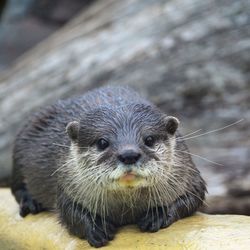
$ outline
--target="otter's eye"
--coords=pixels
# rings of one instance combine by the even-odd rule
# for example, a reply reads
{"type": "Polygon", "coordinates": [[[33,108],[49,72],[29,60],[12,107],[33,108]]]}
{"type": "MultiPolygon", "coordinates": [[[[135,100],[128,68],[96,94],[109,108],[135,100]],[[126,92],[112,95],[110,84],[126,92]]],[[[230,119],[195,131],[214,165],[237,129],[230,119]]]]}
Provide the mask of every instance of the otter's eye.
{"type": "Polygon", "coordinates": [[[103,150],[107,148],[109,146],[109,142],[106,140],[102,138],[97,141],[97,146],[99,150],[103,150]]]}
{"type": "Polygon", "coordinates": [[[155,142],[155,138],[153,136],[149,136],[145,138],[144,142],[146,146],[151,147],[153,146],[155,142]]]}

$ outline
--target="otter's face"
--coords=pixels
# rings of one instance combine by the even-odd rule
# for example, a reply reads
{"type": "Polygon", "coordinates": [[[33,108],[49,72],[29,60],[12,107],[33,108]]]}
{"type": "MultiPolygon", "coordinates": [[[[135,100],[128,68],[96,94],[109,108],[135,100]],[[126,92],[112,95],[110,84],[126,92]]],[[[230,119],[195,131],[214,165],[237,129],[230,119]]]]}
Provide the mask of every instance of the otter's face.
{"type": "Polygon", "coordinates": [[[72,122],[68,124],[67,129],[68,134],[72,141],[72,149],[77,157],[80,170],[91,181],[104,186],[109,189],[144,187],[152,185],[157,181],[157,177],[170,169],[173,158],[173,150],[175,143],[175,133],[178,126],[178,121],[176,118],[164,115],[157,108],[144,104],[121,107],[116,109],[100,108],[91,111],[79,122],[72,122]]]}

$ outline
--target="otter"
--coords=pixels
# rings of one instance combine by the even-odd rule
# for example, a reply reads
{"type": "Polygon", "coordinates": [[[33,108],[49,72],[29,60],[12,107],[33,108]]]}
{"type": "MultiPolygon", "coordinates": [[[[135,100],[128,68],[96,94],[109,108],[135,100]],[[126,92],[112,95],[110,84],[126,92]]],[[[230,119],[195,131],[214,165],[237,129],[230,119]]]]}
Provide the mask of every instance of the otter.
{"type": "Polygon", "coordinates": [[[59,101],[52,105],[42,109],[31,116],[16,137],[13,152],[13,175],[11,188],[12,192],[20,206],[20,214],[23,218],[30,213],[35,214],[47,210],[56,212],[61,223],[72,234],[87,240],[91,246],[98,247],[104,246],[113,238],[118,227],[129,224],[137,224],[142,231],[155,232],[162,228],[166,228],[179,219],[192,215],[203,203],[206,191],[206,185],[188,153],[188,149],[178,130],[179,122],[177,118],[165,114],[153,104],[128,87],[115,87],[107,86],[90,91],[81,96],[59,101]]]}

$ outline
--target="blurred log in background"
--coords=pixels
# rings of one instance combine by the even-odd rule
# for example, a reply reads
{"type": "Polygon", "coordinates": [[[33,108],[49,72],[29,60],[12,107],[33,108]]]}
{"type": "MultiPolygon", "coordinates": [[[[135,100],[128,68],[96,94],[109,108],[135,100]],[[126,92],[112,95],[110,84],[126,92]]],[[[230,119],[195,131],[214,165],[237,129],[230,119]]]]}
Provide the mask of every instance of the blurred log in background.
{"type": "Polygon", "coordinates": [[[208,184],[208,206],[204,210],[211,213],[229,213],[250,214],[250,76],[250,2],[246,0],[210,0],[206,1],[198,0],[110,0],[88,1],[58,1],[25,1],[27,5],[23,14],[14,20],[25,19],[31,25],[23,26],[21,21],[12,22],[13,26],[8,27],[9,3],[17,1],[12,0],[7,3],[2,13],[2,24],[0,32],[0,62],[5,70],[0,73],[0,173],[2,186],[11,174],[11,148],[15,134],[30,112],[46,104],[52,103],[59,98],[65,98],[105,84],[116,85],[129,85],[148,97],[167,113],[178,117],[181,122],[181,132],[186,134],[202,128],[202,133],[219,128],[243,119],[245,120],[223,131],[187,140],[191,152],[221,164],[217,165],[195,156],[193,157],[208,184]],[[25,44],[20,52],[5,59],[8,53],[6,46],[7,33],[12,29],[12,40],[14,44],[18,33],[19,45],[25,44]],[[59,30],[22,56],[9,66],[16,56],[59,28],[59,30]],[[78,14],[74,19],[67,23],[77,12],[78,14]],[[35,36],[29,44],[29,37],[35,36]],[[66,15],[67,9],[72,11],[66,15]]]}

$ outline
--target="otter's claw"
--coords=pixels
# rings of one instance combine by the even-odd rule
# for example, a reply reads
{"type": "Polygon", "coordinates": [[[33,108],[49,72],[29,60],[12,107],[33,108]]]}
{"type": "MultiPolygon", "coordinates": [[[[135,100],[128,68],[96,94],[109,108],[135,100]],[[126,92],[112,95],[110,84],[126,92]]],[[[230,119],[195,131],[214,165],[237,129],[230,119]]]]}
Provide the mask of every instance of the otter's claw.
{"type": "Polygon", "coordinates": [[[20,212],[19,210],[20,216],[24,217],[30,213],[32,214],[36,214],[45,210],[42,206],[42,204],[37,202],[36,200],[32,199],[31,195],[30,195],[26,189],[23,189],[18,191],[20,196],[20,212]]]}
{"type": "Polygon", "coordinates": [[[164,228],[172,224],[170,217],[167,215],[165,209],[158,207],[159,208],[154,208],[150,210],[146,213],[144,215],[139,221],[138,224],[137,222],[139,228],[143,231],[153,232],[157,232],[160,228],[164,228]]]}
{"type": "Polygon", "coordinates": [[[114,238],[115,228],[112,223],[106,222],[105,221],[105,226],[103,222],[100,218],[97,218],[94,222],[90,223],[89,224],[85,229],[85,236],[91,246],[98,247],[104,246],[105,245],[111,240],[114,238]]]}

